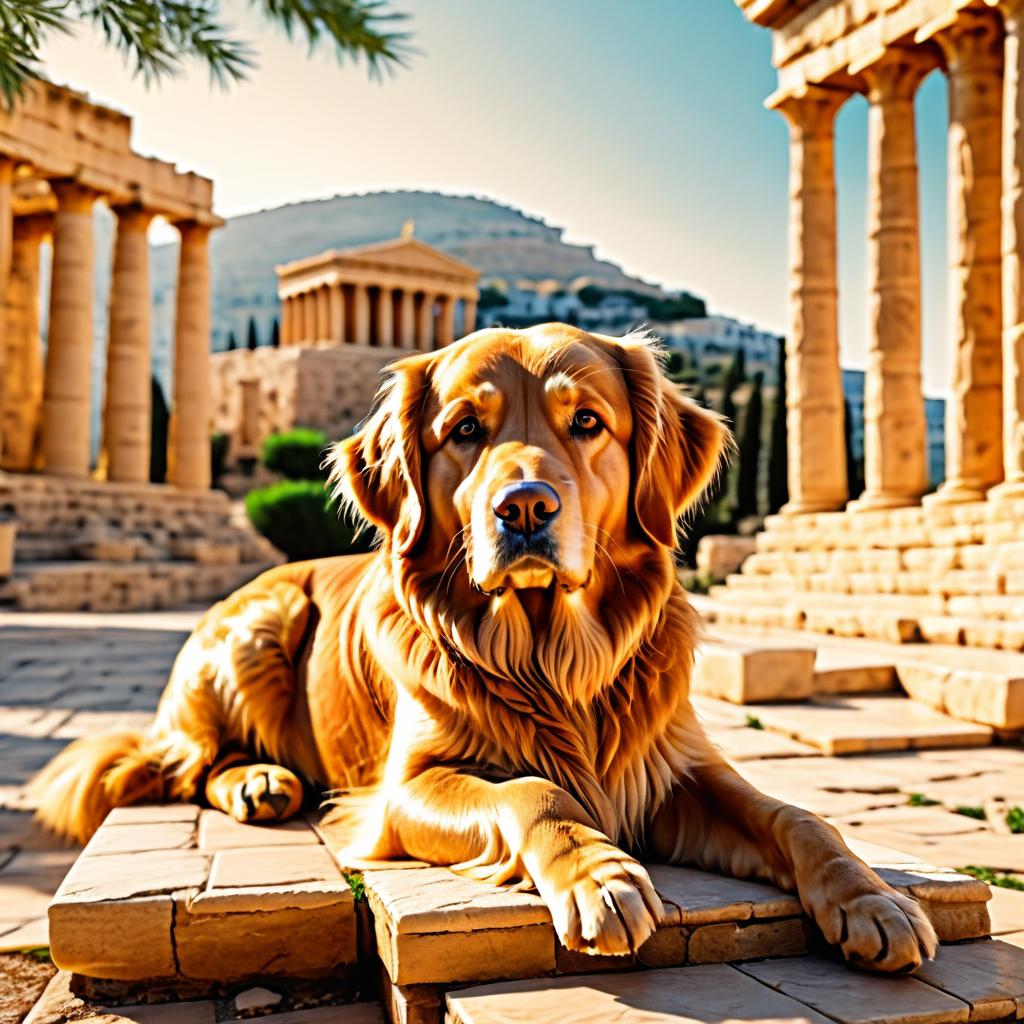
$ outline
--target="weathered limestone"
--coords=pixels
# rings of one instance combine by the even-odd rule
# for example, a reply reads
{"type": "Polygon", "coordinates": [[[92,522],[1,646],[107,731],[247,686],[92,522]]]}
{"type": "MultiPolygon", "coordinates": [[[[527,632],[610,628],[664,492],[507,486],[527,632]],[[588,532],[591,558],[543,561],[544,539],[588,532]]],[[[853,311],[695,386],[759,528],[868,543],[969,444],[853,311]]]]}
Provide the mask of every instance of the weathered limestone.
{"type": "Polygon", "coordinates": [[[415,334],[416,348],[420,351],[431,351],[435,346],[436,341],[434,332],[435,326],[434,308],[435,302],[435,297],[429,294],[417,295],[416,302],[416,330],[415,334]]]}
{"type": "Polygon", "coordinates": [[[438,334],[437,341],[438,347],[444,347],[450,344],[454,339],[455,311],[455,301],[451,295],[441,296],[440,303],[440,311],[438,317],[437,330],[438,334]]]}
{"type": "Polygon", "coordinates": [[[43,384],[39,299],[40,243],[50,228],[50,216],[43,214],[16,218],[14,222],[11,268],[7,293],[7,334],[0,362],[4,366],[0,399],[0,469],[17,472],[28,472],[33,468],[38,444],[43,384]]]}
{"type": "Polygon", "coordinates": [[[353,333],[352,340],[356,345],[365,346],[370,345],[371,333],[370,302],[367,287],[361,284],[355,284],[352,291],[352,317],[353,333]]]}
{"type": "Polygon", "coordinates": [[[934,35],[947,61],[949,88],[950,303],[956,348],[952,394],[946,410],[946,479],[936,495],[936,502],[976,501],[1002,479],[1002,339],[1000,265],[1001,237],[1000,199],[1001,183],[1000,147],[994,143],[1002,128],[1002,31],[996,14],[964,10],[953,24],[934,35]]]}
{"type": "MultiPolygon", "coordinates": [[[[15,162],[0,155],[0,326],[5,327],[7,318],[7,298],[12,260],[13,211],[13,183],[15,162]]],[[[0,343],[0,381],[4,378],[6,371],[6,346],[0,343]]],[[[0,458],[3,458],[3,437],[0,433],[0,458]]],[[[0,392],[0,416],[3,410],[3,396],[0,392]]]]}
{"type": "Polygon", "coordinates": [[[477,318],[478,300],[475,298],[468,298],[463,300],[462,313],[462,334],[466,335],[475,331],[477,318]]]}
{"type": "Polygon", "coordinates": [[[375,333],[376,341],[379,346],[385,345],[389,339],[394,339],[394,320],[393,289],[383,286],[377,292],[375,312],[376,316],[375,333]]]}
{"type": "Polygon", "coordinates": [[[812,647],[762,646],[724,642],[703,643],[697,654],[691,688],[694,693],[720,698],[739,704],[778,700],[803,700],[813,695],[815,652],[812,647]]]}
{"type": "Polygon", "coordinates": [[[892,50],[864,71],[869,87],[869,197],[868,201],[870,334],[864,405],[865,491],[850,508],[881,508],[916,504],[927,487],[924,402],[921,386],[921,334],[918,196],[914,102],[917,86],[933,65],[927,56],[909,49],[892,50]]]}
{"type": "Polygon", "coordinates": [[[397,326],[397,341],[399,346],[404,349],[416,349],[416,324],[415,295],[410,289],[402,289],[400,293],[399,314],[397,326]]]}
{"type": "Polygon", "coordinates": [[[1004,482],[994,489],[992,497],[1017,498],[1024,497],[1024,37],[1024,14],[1020,0],[1001,0],[998,6],[1003,18],[1004,38],[1002,163],[1002,262],[1003,440],[1004,482]]]}
{"type": "Polygon", "coordinates": [[[105,463],[107,479],[141,483],[149,479],[151,414],[151,387],[149,250],[147,232],[153,214],[135,206],[115,208],[118,219],[111,290],[109,338],[107,357],[106,400],[104,412],[104,447],[101,464],[105,463]]]}
{"type": "Polygon", "coordinates": [[[850,94],[844,90],[810,87],[801,97],[786,97],[776,104],[790,125],[790,290],[786,364],[788,445],[789,500],[783,511],[792,514],[840,509],[847,499],[844,451],[844,408],[838,349],[836,257],[836,202],[833,125],[836,112],[850,94]]]}
{"type": "Polygon", "coordinates": [[[210,331],[209,226],[194,222],[183,222],[179,226],[181,236],[174,363],[174,398],[169,432],[168,479],[177,486],[189,489],[208,489],[211,481],[209,437],[210,431],[210,398],[209,342],[210,331]]]}
{"type": "Polygon", "coordinates": [[[73,180],[51,182],[58,206],[54,218],[49,323],[42,416],[41,452],[46,472],[60,476],[85,477],[89,469],[91,381],[93,262],[92,209],[97,193],[73,180]]]}
{"type": "MultiPolygon", "coordinates": [[[[328,288],[329,300],[329,330],[328,337],[332,344],[337,344],[343,341],[344,337],[345,317],[344,294],[340,284],[334,283],[328,288]]],[[[297,342],[302,339],[296,337],[290,341],[297,342]]]]}

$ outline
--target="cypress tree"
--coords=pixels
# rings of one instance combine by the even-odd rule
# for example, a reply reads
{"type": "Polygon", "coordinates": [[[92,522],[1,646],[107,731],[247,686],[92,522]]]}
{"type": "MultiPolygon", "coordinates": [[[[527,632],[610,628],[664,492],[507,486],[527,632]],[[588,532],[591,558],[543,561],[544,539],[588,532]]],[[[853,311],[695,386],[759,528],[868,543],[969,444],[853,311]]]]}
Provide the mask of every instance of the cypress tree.
{"type": "Polygon", "coordinates": [[[772,414],[767,480],[767,511],[771,514],[777,513],[788,500],[788,472],[786,386],[786,352],[784,339],[778,339],[777,384],[772,414]]]}
{"type": "Polygon", "coordinates": [[[259,345],[258,334],[254,318],[251,315],[248,322],[247,335],[247,347],[250,351],[254,351],[259,345]]]}
{"type": "Polygon", "coordinates": [[[753,379],[749,397],[744,407],[738,439],[738,454],[736,512],[739,519],[758,515],[760,506],[758,481],[761,456],[761,440],[763,420],[763,397],[762,393],[763,373],[757,372],[753,379]]]}
{"type": "Polygon", "coordinates": [[[164,483],[166,479],[169,409],[159,382],[156,377],[151,375],[151,424],[149,480],[154,483],[164,483]]]}
{"type": "Polygon", "coordinates": [[[234,331],[229,329],[226,351],[233,351],[237,349],[237,343],[234,331]]]}
{"type": "Polygon", "coordinates": [[[272,323],[271,338],[270,343],[271,347],[276,348],[280,347],[280,326],[278,318],[275,317],[272,323]]]}

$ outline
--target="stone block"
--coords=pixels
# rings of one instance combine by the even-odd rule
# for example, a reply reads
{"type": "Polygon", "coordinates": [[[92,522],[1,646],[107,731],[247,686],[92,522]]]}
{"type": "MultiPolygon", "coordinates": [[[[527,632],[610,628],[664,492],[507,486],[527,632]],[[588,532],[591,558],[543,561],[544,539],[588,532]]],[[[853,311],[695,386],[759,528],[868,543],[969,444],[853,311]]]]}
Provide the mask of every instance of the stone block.
{"type": "Polygon", "coordinates": [[[319,839],[310,824],[301,818],[271,825],[262,825],[254,823],[241,823],[221,811],[204,809],[199,817],[199,848],[205,851],[213,851],[237,848],[251,848],[281,845],[316,845],[319,839]]]}
{"type": "Polygon", "coordinates": [[[689,937],[687,958],[690,964],[738,962],[769,956],[791,956],[807,952],[806,926],[802,918],[795,917],[787,919],[764,921],[752,921],[741,924],[730,922],[695,927],[689,937]]]}
{"type": "Polygon", "coordinates": [[[251,886],[279,886],[318,881],[341,881],[340,869],[328,850],[323,845],[301,844],[229,849],[217,851],[214,855],[209,884],[212,889],[251,886]]]}
{"type": "Polygon", "coordinates": [[[86,847],[85,855],[92,856],[164,850],[186,850],[195,848],[196,828],[194,822],[188,820],[175,822],[160,822],[119,825],[108,823],[94,835],[86,847]]]}
{"type": "Polygon", "coordinates": [[[745,559],[756,551],[754,537],[707,535],[700,540],[696,553],[696,568],[698,572],[708,574],[717,579],[723,579],[731,573],[738,571],[745,559]]]}
{"type": "Polygon", "coordinates": [[[695,692],[742,704],[763,701],[804,699],[813,693],[815,651],[810,647],[755,646],[736,643],[710,643],[702,646],[698,652],[692,685],[695,692]]]}
{"type": "Polygon", "coordinates": [[[13,574],[14,551],[17,524],[14,519],[5,517],[0,519],[0,579],[8,578],[13,574]]]}
{"type": "Polygon", "coordinates": [[[696,869],[653,864],[648,866],[650,877],[665,904],[665,923],[691,926],[725,922],[745,922],[755,918],[788,917],[801,914],[801,907],[796,897],[767,884],[737,879],[696,869]]]}
{"type": "Polygon", "coordinates": [[[1024,1012],[1024,951],[1000,940],[942,947],[934,962],[927,963],[917,972],[917,978],[969,1004],[971,1022],[1019,1018],[1024,1012]]]}

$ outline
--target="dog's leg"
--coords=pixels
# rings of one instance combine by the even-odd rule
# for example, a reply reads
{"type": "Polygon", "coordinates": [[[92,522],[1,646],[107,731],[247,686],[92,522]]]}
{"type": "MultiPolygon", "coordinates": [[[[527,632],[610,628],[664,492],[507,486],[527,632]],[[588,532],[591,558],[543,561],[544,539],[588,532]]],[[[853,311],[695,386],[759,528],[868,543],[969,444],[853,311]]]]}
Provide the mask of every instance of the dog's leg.
{"type": "Polygon", "coordinates": [[[916,901],[895,891],[849,850],[837,830],[814,814],[765,795],[746,782],[722,759],[712,756],[694,767],[652,823],[649,846],[655,856],[676,863],[685,863],[745,878],[757,877],[794,892],[829,942],[838,945],[848,960],[869,969],[897,972],[914,970],[934,954],[937,941],[932,926],[916,901]]]}
{"type": "Polygon", "coordinates": [[[206,781],[205,794],[210,805],[231,815],[240,822],[255,821],[281,821],[293,816],[301,808],[303,797],[303,785],[294,773],[280,765],[255,763],[245,754],[239,752],[225,754],[212,767],[206,781]]]}
{"type": "Polygon", "coordinates": [[[404,854],[438,864],[451,866],[457,871],[500,884],[519,878],[534,885],[550,910],[559,938],[567,948],[593,954],[626,954],[640,946],[656,928],[664,909],[643,867],[598,831],[587,812],[570,794],[546,780],[531,777],[495,783],[448,767],[435,766],[420,771],[386,796],[384,831],[375,850],[352,851],[361,856],[394,856],[404,854]]]}

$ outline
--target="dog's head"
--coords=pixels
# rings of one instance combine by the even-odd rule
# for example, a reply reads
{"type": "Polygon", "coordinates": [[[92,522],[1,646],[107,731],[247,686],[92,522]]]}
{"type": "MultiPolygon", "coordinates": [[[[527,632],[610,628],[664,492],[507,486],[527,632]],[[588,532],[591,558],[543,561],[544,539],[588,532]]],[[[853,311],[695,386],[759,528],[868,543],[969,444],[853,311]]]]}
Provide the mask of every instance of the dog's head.
{"type": "Polygon", "coordinates": [[[433,577],[433,600],[462,605],[520,603],[532,619],[544,618],[557,601],[596,602],[626,574],[638,572],[653,556],[669,563],[680,515],[701,495],[716,471],[727,435],[719,419],[683,397],[662,374],[654,348],[646,337],[606,338],[559,324],[524,330],[483,330],[435,353],[410,356],[392,365],[376,407],[360,431],[335,449],[333,475],[341,490],[381,532],[386,550],[406,571],[433,577]]]}

